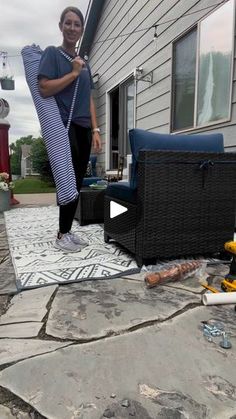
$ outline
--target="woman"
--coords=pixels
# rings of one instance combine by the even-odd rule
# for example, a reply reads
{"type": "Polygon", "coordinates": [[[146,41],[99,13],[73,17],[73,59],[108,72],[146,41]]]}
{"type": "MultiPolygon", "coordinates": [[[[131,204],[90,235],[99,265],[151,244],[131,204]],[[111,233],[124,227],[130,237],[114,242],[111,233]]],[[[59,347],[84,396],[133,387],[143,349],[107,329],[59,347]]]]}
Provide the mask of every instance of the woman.
{"type": "MultiPolygon", "coordinates": [[[[54,96],[56,100],[63,123],[66,127],[68,121],[74,94],[78,77],[79,77],[78,88],[76,95],[69,132],[70,145],[78,193],[80,190],[89,159],[92,144],[95,151],[101,151],[100,131],[97,125],[94,102],[91,93],[93,86],[90,69],[88,65],[78,56],[76,56],[76,44],[82,35],[84,27],[84,19],[80,10],[75,7],[67,7],[62,13],[60,18],[59,27],[62,33],[63,41],[60,47],[49,46],[43,53],[40,63],[38,76],[40,93],[43,98],[54,96]]],[[[88,244],[83,241],[71,231],[72,224],[78,202],[78,198],[68,204],[59,206],[59,229],[55,245],[58,248],[64,251],[71,252],[79,251],[83,245],[88,244]]]]}

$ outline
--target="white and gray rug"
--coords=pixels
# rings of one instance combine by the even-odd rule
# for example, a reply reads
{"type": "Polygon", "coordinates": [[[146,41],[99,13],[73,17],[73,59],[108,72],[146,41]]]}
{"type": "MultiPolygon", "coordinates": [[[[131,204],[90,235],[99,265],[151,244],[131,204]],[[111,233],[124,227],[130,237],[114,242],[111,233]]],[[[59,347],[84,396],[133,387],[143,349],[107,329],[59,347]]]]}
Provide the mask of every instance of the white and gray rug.
{"type": "Polygon", "coordinates": [[[15,270],[17,286],[18,290],[40,287],[53,284],[57,284],[77,282],[94,279],[105,279],[123,276],[137,272],[140,270],[131,255],[126,253],[114,244],[105,244],[103,237],[103,228],[97,224],[93,224],[86,226],[80,226],[75,220],[73,226],[73,231],[78,232],[82,239],[86,240],[89,244],[79,252],[73,253],[65,253],[53,247],[58,226],[58,207],[52,205],[51,207],[31,208],[24,208],[14,209],[5,213],[5,219],[9,245],[12,259],[15,270]]]}

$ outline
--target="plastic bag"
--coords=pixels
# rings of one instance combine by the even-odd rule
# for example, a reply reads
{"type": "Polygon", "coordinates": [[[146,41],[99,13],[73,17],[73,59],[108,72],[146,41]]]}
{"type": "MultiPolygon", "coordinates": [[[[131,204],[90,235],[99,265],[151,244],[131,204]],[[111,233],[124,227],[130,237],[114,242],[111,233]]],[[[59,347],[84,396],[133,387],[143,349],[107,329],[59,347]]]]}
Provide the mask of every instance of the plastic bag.
{"type": "Polygon", "coordinates": [[[206,268],[207,262],[202,260],[187,260],[177,260],[168,262],[163,265],[151,265],[142,267],[142,271],[147,271],[144,280],[148,288],[154,287],[159,284],[163,284],[167,283],[186,279],[189,277],[196,276],[197,279],[203,281],[206,277],[206,268]]]}

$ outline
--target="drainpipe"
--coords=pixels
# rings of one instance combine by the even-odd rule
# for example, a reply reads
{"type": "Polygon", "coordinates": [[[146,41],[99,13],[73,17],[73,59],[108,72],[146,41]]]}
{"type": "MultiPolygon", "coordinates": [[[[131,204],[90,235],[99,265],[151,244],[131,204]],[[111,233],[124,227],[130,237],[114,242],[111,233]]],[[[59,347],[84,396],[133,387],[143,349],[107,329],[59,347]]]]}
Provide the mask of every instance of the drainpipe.
{"type": "Polygon", "coordinates": [[[136,124],[137,120],[136,118],[137,114],[137,82],[138,84],[137,75],[137,68],[135,68],[134,71],[134,128],[136,128],[136,124]]]}

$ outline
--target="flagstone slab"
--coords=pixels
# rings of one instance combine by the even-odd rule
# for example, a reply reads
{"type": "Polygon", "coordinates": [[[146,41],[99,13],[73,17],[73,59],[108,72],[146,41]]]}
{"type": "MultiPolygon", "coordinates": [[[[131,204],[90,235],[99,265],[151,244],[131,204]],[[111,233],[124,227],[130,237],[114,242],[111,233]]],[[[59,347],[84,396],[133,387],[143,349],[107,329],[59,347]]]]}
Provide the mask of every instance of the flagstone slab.
{"type": "Polygon", "coordinates": [[[5,228],[1,231],[0,232],[0,250],[3,250],[8,249],[8,245],[7,234],[5,228]]]}
{"type": "MultiPolygon", "coordinates": [[[[0,294],[12,294],[17,292],[16,281],[14,269],[9,253],[3,255],[3,259],[1,264],[0,262],[0,294]]],[[[0,253],[0,259],[1,257],[1,251],[0,253]]]]}
{"type": "Polygon", "coordinates": [[[4,238],[5,237],[7,243],[7,235],[5,226],[5,222],[3,218],[0,222],[0,238],[4,238]]]}
{"type": "MultiPolygon", "coordinates": [[[[9,251],[0,265],[0,267],[1,273],[5,273],[12,274],[14,273],[14,269],[10,255],[9,251]]],[[[2,278],[1,279],[2,281],[2,278]]]]}
{"type": "Polygon", "coordinates": [[[0,418],[3,419],[16,419],[16,416],[11,413],[10,409],[2,405],[0,405],[0,418]]]}
{"type": "Polygon", "coordinates": [[[0,295],[0,316],[5,313],[5,312],[7,309],[7,307],[9,303],[9,299],[8,295],[0,295]]]}
{"type": "Polygon", "coordinates": [[[139,282],[144,282],[144,278],[147,272],[141,271],[140,272],[133,274],[129,275],[125,276],[127,275],[122,276],[122,279],[130,280],[141,281],[139,282]]]}
{"type": "Polygon", "coordinates": [[[37,337],[39,332],[43,325],[43,323],[39,322],[31,322],[29,323],[20,323],[14,324],[0,325],[0,338],[28,338],[37,337]]]}
{"type": "Polygon", "coordinates": [[[174,282],[170,282],[165,285],[168,287],[173,288],[181,290],[184,290],[198,294],[200,294],[204,289],[201,285],[199,281],[199,279],[194,276],[187,278],[184,280],[174,282]]]}
{"type": "Polygon", "coordinates": [[[47,310],[46,306],[55,290],[57,289],[57,286],[48,286],[48,287],[37,289],[25,291],[18,294],[12,298],[10,306],[7,311],[0,319],[0,324],[16,323],[27,322],[31,321],[34,322],[40,322],[46,314],[47,310]]]}
{"type": "MultiPolygon", "coordinates": [[[[10,250],[6,249],[1,250],[0,248],[0,265],[7,257],[8,255],[9,257],[9,251],[10,250]]],[[[0,266],[1,268],[1,264],[0,266]]]]}
{"type": "Polygon", "coordinates": [[[60,348],[65,347],[71,344],[70,342],[60,342],[45,340],[46,341],[34,339],[1,339],[0,344],[0,365],[3,365],[11,363],[31,357],[42,354],[52,352],[60,348]]]}
{"type": "Polygon", "coordinates": [[[52,353],[25,360],[0,372],[0,385],[6,388],[31,405],[48,419],[69,419],[73,418],[96,419],[107,417],[149,419],[155,418],[228,419],[236,413],[236,377],[234,365],[236,360],[236,343],[234,338],[232,349],[227,351],[219,347],[219,341],[209,342],[205,339],[199,326],[201,321],[216,317],[228,318],[232,317],[232,306],[218,308],[198,307],[161,324],[149,327],[124,335],[108,338],[90,343],[74,345],[52,353]]]}
{"type": "Polygon", "coordinates": [[[148,289],[145,284],[137,282],[120,279],[112,280],[90,281],[80,284],[76,284],[60,287],[56,295],[52,304],[47,323],[46,330],[47,334],[58,338],[69,339],[89,340],[111,335],[113,333],[120,333],[148,321],[158,320],[160,321],[165,319],[192,303],[200,303],[200,297],[188,292],[161,286],[152,289],[148,289]]]}

